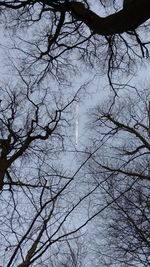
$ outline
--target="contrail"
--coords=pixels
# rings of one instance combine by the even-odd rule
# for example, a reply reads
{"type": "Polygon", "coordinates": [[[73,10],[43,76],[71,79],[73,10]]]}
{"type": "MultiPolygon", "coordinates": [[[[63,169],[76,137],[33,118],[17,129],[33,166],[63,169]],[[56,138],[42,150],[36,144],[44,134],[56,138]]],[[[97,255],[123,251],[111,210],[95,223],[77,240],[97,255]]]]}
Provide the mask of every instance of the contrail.
{"type": "Polygon", "coordinates": [[[75,143],[76,147],[78,147],[79,139],[79,99],[77,96],[76,101],[75,116],[75,143]]]}

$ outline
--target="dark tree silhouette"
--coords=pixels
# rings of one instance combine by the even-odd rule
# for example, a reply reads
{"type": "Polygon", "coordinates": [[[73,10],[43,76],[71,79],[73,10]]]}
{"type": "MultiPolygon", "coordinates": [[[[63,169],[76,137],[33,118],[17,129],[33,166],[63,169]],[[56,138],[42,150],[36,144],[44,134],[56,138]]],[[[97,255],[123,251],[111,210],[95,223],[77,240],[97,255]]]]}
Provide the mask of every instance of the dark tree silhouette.
{"type": "MultiPolygon", "coordinates": [[[[149,196],[150,184],[150,166],[149,162],[150,158],[150,137],[149,133],[150,123],[150,93],[149,89],[142,90],[134,88],[130,89],[128,92],[123,94],[113,103],[111,99],[97,106],[93,113],[93,122],[96,127],[92,129],[95,133],[93,138],[95,147],[97,143],[97,153],[91,157],[88,169],[93,176],[95,184],[100,184],[103,189],[103,197],[109,201],[113,199],[114,203],[107,210],[102,216],[96,219],[97,229],[95,226],[95,244],[93,241],[93,250],[96,254],[96,260],[94,264],[103,262],[103,266],[138,266],[147,267],[150,263],[149,252],[150,254],[150,200],[149,196]],[[121,195],[118,200],[117,197],[118,195],[121,195]],[[99,235],[103,241],[101,243],[99,235]]],[[[101,196],[97,196],[97,204],[102,202],[101,196]]]]}
{"type": "MultiPolygon", "coordinates": [[[[146,21],[150,18],[150,13],[149,11],[150,5],[148,0],[125,1],[124,8],[120,11],[114,14],[110,15],[106,17],[101,17],[97,14],[89,9],[86,5],[87,3],[72,1],[44,1],[39,2],[41,3],[41,7],[40,14],[47,11],[58,12],[63,15],[63,13],[67,12],[71,12],[72,16],[85,23],[90,29],[94,33],[102,35],[110,35],[125,32],[130,30],[134,30],[140,25],[146,21]]],[[[0,6],[5,9],[21,10],[26,9],[28,10],[38,3],[39,1],[32,2],[34,1],[18,1],[17,3],[14,1],[1,1],[0,6]]],[[[63,26],[63,20],[62,16],[59,27],[63,26]]]]}
{"type": "Polygon", "coordinates": [[[7,267],[48,266],[79,266],[78,254],[84,230],[88,223],[98,215],[108,209],[114,203],[119,202],[137,180],[148,183],[150,178],[148,167],[149,163],[148,159],[150,146],[149,142],[150,116],[149,99],[145,101],[144,117],[140,118],[135,114],[125,120],[123,116],[119,117],[120,109],[115,113],[115,98],[111,97],[111,107],[108,102],[109,110],[99,109],[97,120],[98,128],[103,132],[99,140],[101,144],[100,152],[98,156],[99,147],[95,147],[97,140],[92,144],[92,151],[77,151],[77,147],[72,143],[72,122],[75,104],[79,96],[85,93],[89,84],[88,82],[79,85],[79,76],[85,73],[85,67],[90,69],[89,78],[92,82],[92,73],[108,74],[110,84],[116,93],[118,88],[126,86],[123,80],[124,73],[130,76],[136,67],[136,63],[141,63],[144,57],[149,58],[149,30],[150,4],[149,0],[139,0],[126,2],[114,0],[106,1],[100,0],[92,6],[92,1],[43,0],[9,1],[0,1],[1,47],[1,66],[0,93],[1,97],[0,106],[0,202],[1,206],[0,223],[0,264],[7,267]],[[115,195],[111,195],[111,180],[112,176],[115,182],[119,176],[121,186],[115,195]],[[117,140],[122,139],[122,135],[126,137],[123,144],[115,150],[113,146],[117,145],[117,140]],[[95,175],[95,178],[103,177],[102,181],[89,183],[90,178],[95,175]],[[102,196],[100,205],[95,204],[95,197],[98,193],[102,196]],[[105,152],[112,156],[110,162],[100,156],[105,152]],[[104,142],[107,137],[112,141],[111,148],[106,147],[104,142]],[[120,156],[114,156],[114,151],[119,151],[122,150],[123,164],[120,156]],[[84,156],[76,162],[75,157],[79,153],[84,156]],[[90,167],[87,173],[85,167],[89,161],[90,167]],[[93,11],[96,6],[97,12],[93,11]],[[123,187],[125,181],[127,186],[123,187]],[[78,240],[77,244],[73,243],[78,240]]]}
{"type": "Polygon", "coordinates": [[[119,71],[129,73],[135,65],[135,61],[149,56],[149,40],[144,32],[149,32],[149,16],[150,4],[148,0],[144,0],[128,1],[124,8],[122,1],[104,1],[112,4],[111,9],[112,14],[108,15],[107,7],[103,3],[103,1],[98,1],[100,11],[95,13],[90,8],[88,1],[47,1],[42,1],[0,1],[1,13],[1,21],[7,26],[5,31],[9,30],[13,32],[13,37],[7,40],[9,48],[16,49],[16,53],[20,52],[19,60],[22,65],[19,69],[23,76],[33,72],[33,74],[39,82],[49,74],[61,82],[66,79],[66,71],[71,74],[75,71],[77,66],[72,59],[75,54],[79,59],[83,60],[90,65],[102,70],[108,71],[109,83],[113,85],[112,72],[119,71]],[[26,29],[26,32],[22,32],[26,29]]]}

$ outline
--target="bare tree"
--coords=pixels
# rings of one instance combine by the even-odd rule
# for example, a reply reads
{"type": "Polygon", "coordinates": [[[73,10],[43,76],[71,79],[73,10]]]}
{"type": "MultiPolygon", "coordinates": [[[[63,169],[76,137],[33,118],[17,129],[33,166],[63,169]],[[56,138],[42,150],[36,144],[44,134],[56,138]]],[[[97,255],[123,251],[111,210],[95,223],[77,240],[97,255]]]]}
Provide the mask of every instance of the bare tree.
{"type": "MultiPolygon", "coordinates": [[[[92,152],[85,151],[81,163],[74,163],[74,148],[69,139],[71,128],[71,106],[79,93],[74,91],[74,82],[78,77],[78,69],[83,71],[82,64],[99,70],[102,74],[107,73],[110,84],[116,92],[117,84],[116,77],[123,73],[131,74],[136,62],[141,62],[144,57],[149,57],[149,41],[147,34],[149,27],[150,4],[148,0],[126,1],[123,6],[123,1],[97,1],[97,6],[100,10],[95,13],[90,1],[69,1],[65,0],[33,1],[28,1],[0,1],[0,14],[2,29],[2,49],[5,53],[3,65],[6,77],[0,89],[1,94],[0,113],[0,198],[1,208],[0,223],[1,249],[0,254],[1,264],[8,267],[13,266],[17,267],[58,265],[76,266],[81,264],[77,257],[80,242],[72,245],[75,239],[92,219],[107,209],[127,192],[137,180],[149,181],[149,145],[150,112],[148,94],[145,103],[145,108],[142,113],[137,112],[130,116],[119,116],[120,110],[126,110],[123,104],[119,105],[119,110],[115,112],[113,102],[108,111],[99,109],[99,115],[96,121],[102,132],[100,140],[101,153],[105,154],[97,160],[98,148],[94,146],[92,152]],[[113,197],[108,198],[107,186],[111,187],[111,177],[117,180],[119,187],[113,197]],[[102,181],[90,184],[88,180],[93,171],[96,179],[101,173],[102,181]],[[95,205],[97,192],[101,194],[101,205],[95,205]],[[84,167],[91,158],[90,173],[86,173],[84,167]],[[118,154],[120,150],[122,151],[122,160],[118,154]],[[120,140],[124,139],[123,148],[120,140]],[[11,84],[6,80],[11,78],[11,84]],[[123,187],[126,182],[128,187],[123,187]],[[114,73],[115,83],[112,77],[114,73]],[[111,156],[111,162],[107,160],[111,156]],[[124,181],[125,177],[131,177],[124,181]]],[[[127,105],[128,110],[132,109],[132,105],[127,105]]],[[[134,105],[135,111],[138,106],[138,102],[134,105]]],[[[118,85],[122,87],[122,82],[118,85]]]]}
{"type": "MultiPolygon", "coordinates": [[[[1,206],[0,227],[1,253],[0,251],[1,264],[7,266],[45,266],[52,260],[54,265],[54,255],[59,253],[61,246],[66,248],[66,253],[69,249],[70,256],[75,262],[75,255],[78,250],[78,245],[72,248],[67,236],[71,236],[75,241],[78,237],[74,235],[81,228],[83,223],[77,226],[69,225],[69,221],[74,218],[77,209],[91,192],[87,192],[79,196],[79,194],[74,195],[76,182],[75,179],[81,167],[77,168],[74,172],[75,167],[69,172],[62,167],[65,162],[65,153],[70,139],[64,141],[65,130],[67,126],[70,130],[69,123],[71,120],[71,105],[76,100],[76,95],[65,103],[61,100],[58,94],[59,102],[57,104],[57,96],[53,102],[54,96],[46,89],[41,91],[40,94],[34,93],[34,88],[25,82],[22,84],[17,84],[13,89],[8,86],[1,90],[2,102],[1,100],[0,129],[0,143],[1,147],[0,164],[1,178],[0,176],[1,192],[0,196],[1,206]],[[51,247],[51,254],[48,248],[51,247]]],[[[64,258],[63,253],[58,256],[59,261],[64,258]]],[[[69,168],[69,160],[67,164],[69,168]]]]}
{"type": "Polygon", "coordinates": [[[100,10],[100,15],[94,12],[90,8],[90,2],[86,1],[43,1],[42,2],[22,1],[17,2],[13,1],[8,2],[4,1],[0,1],[1,11],[1,21],[8,32],[5,44],[9,50],[11,60],[15,61],[18,57],[17,66],[23,75],[32,77],[38,83],[50,74],[59,82],[70,81],[69,77],[73,74],[77,74],[77,66],[79,69],[79,64],[73,59],[76,58],[94,68],[99,72],[108,74],[109,82],[111,86],[115,86],[117,75],[124,73],[132,73],[135,62],[141,63],[141,59],[149,57],[149,40],[146,33],[149,33],[149,1],[145,0],[141,2],[141,0],[131,1],[123,8],[123,1],[97,1],[97,5],[100,10]],[[114,80],[112,76],[114,73],[114,80]]]}
{"type": "Polygon", "coordinates": [[[69,266],[78,266],[82,264],[80,253],[80,239],[76,245],[74,241],[82,235],[86,226],[91,220],[108,207],[112,203],[104,203],[98,210],[94,210],[89,205],[90,197],[98,190],[99,186],[95,185],[90,187],[86,185],[86,177],[82,176],[82,169],[91,156],[89,154],[79,165],[75,163],[73,150],[66,131],[72,129],[68,126],[71,119],[71,106],[76,100],[76,95],[66,102],[58,96],[59,101],[46,89],[41,90],[41,85],[38,95],[34,89],[21,77],[22,83],[16,85],[13,89],[8,86],[4,88],[1,86],[1,95],[3,100],[1,102],[0,126],[1,162],[1,185],[0,200],[1,204],[0,227],[0,242],[1,247],[0,256],[2,266],[16,266],[20,267],[33,266],[46,266],[62,262],[62,264],[69,266]],[[70,153],[66,150],[70,147],[70,153]]]}
{"type": "MultiPolygon", "coordinates": [[[[104,182],[101,186],[103,190],[103,196],[107,201],[114,200],[113,204],[104,212],[103,216],[97,218],[95,230],[96,233],[95,242],[93,242],[93,250],[96,258],[95,265],[99,264],[103,261],[103,266],[140,266],[147,267],[150,263],[149,252],[150,254],[150,231],[150,213],[149,198],[150,182],[149,169],[150,151],[149,141],[150,113],[150,107],[149,103],[150,95],[149,89],[141,90],[133,89],[125,93],[113,104],[111,99],[103,104],[98,106],[93,113],[95,128],[94,143],[98,148],[97,153],[90,159],[92,160],[88,167],[95,182],[97,184],[104,180],[104,182]],[[120,195],[118,199],[116,197],[120,195]]],[[[97,198],[97,205],[100,203],[101,197],[97,198]]]]}

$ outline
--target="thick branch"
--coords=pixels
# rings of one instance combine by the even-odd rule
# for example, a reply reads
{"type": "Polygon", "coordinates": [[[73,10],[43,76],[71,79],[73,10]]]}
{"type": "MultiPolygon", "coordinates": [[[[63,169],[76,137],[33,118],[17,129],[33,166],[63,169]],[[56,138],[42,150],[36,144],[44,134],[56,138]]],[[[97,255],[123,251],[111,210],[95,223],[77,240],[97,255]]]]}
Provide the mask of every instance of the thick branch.
{"type": "MultiPolygon", "coordinates": [[[[138,0],[132,1],[120,11],[116,13],[110,15],[106,17],[101,17],[92,11],[87,8],[83,3],[74,1],[66,1],[62,4],[48,0],[42,0],[43,3],[51,8],[55,12],[70,12],[77,20],[81,21],[87,25],[92,32],[101,35],[106,35],[104,36],[120,33],[126,32],[134,30],[139,26],[150,18],[150,0],[138,0]]],[[[12,1],[8,2],[4,1],[0,1],[0,6],[12,9],[20,9],[23,7],[33,5],[40,1],[36,0],[34,1],[30,0],[25,1],[21,1],[16,4],[16,1],[12,1]]]]}
{"type": "Polygon", "coordinates": [[[137,0],[133,2],[132,2],[127,7],[116,13],[111,15],[104,18],[99,16],[87,8],[81,3],[74,2],[70,3],[70,9],[73,15],[74,16],[81,21],[83,21],[93,32],[98,34],[101,35],[111,35],[119,33],[121,33],[129,31],[134,30],[139,26],[150,18],[150,1],[148,0],[137,0]]]}
{"type": "Polygon", "coordinates": [[[1,158],[0,156],[0,192],[3,188],[4,182],[4,177],[8,168],[10,165],[6,158],[1,158]]]}

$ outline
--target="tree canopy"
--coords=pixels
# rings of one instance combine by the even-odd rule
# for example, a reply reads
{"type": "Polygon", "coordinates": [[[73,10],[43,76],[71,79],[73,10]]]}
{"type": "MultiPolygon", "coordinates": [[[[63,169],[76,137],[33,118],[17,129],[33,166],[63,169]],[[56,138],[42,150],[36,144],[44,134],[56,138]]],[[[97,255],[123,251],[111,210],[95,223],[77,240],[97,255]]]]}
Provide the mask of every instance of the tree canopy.
{"type": "Polygon", "coordinates": [[[6,0],[0,2],[1,43],[0,82],[0,202],[1,206],[0,223],[0,265],[8,267],[43,267],[56,266],[72,267],[90,265],[91,260],[94,267],[117,266],[125,267],[138,266],[147,267],[149,263],[149,186],[150,174],[149,170],[150,132],[150,90],[142,88],[130,79],[135,77],[138,67],[148,63],[150,45],[149,30],[150,4],[149,0],[130,0],[126,1],[112,0],[79,1],[59,0],[39,0],[16,1],[6,0]],[[98,86],[97,100],[100,95],[98,106],[90,108],[88,119],[85,117],[82,105],[89,96],[91,103],[93,91],[98,86]],[[103,101],[102,91],[106,92],[107,100],[103,101]],[[79,130],[81,126],[81,139],[78,145],[79,130]],[[117,229],[117,220],[120,221],[117,229]],[[95,82],[98,76],[98,83],[95,82]]]}
{"type": "Polygon", "coordinates": [[[29,9],[38,3],[43,6],[40,11],[40,14],[47,11],[58,12],[63,13],[70,12],[73,17],[80,21],[84,22],[94,34],[104,35],[106,36],[129,31],[134,30],[140,25],[146,21],[150,18],[149,7],[150,9],[150,4],[148,0],[140,0],[128,1],[129,3],[125,5],[123,9],[115,13],[105,17],[103,17],[90,10],[88,5],[86,1],[85,2],[67,1],[47,1],[18,1],[17,2],[13,1],[1,1],[0,6],[3,8],[18,10],[21,10],[26,8],[29,9]]]}
{"type": "Polygon", "coordinates": [[[69,70],[74,70],[75,65],[73,63],[72,58],[78,51],[78,58],[87,62],[95,67],[95,63],[105,66],[99,68],[107,70],[111,80],[112,72],[117,71],[127,72],[131,70],[135,60],[139,60],[140,58],[149,56],[149,40],[145,33],[149,31],[149,13],[150,5],[148,0],[127,1],[128,3],[123,7],[123,3],[120,1],[98,1],[97,5],[101,11],[94,12],[90,6],[93,3],[86,1],[47,1],[0,1],[1,11],[1,21],[6,27],[5,34],[7,34],[7,28],[13,32],[13,37],[7,42],[16,42],[12,46],[8,44],[9,48],[14,48],[20,50],[22,61],[24,65],[21,71],[22,74],[27,69],[35,74],[34,68],[38,69],[37,76],[40,81],[48,72],[55,76],[56,79],[62,79],[66,72],[66,61],[70,66],[69,70]],[[24,29],[27,29],[26,33],[22,34],[24,29]]]}

